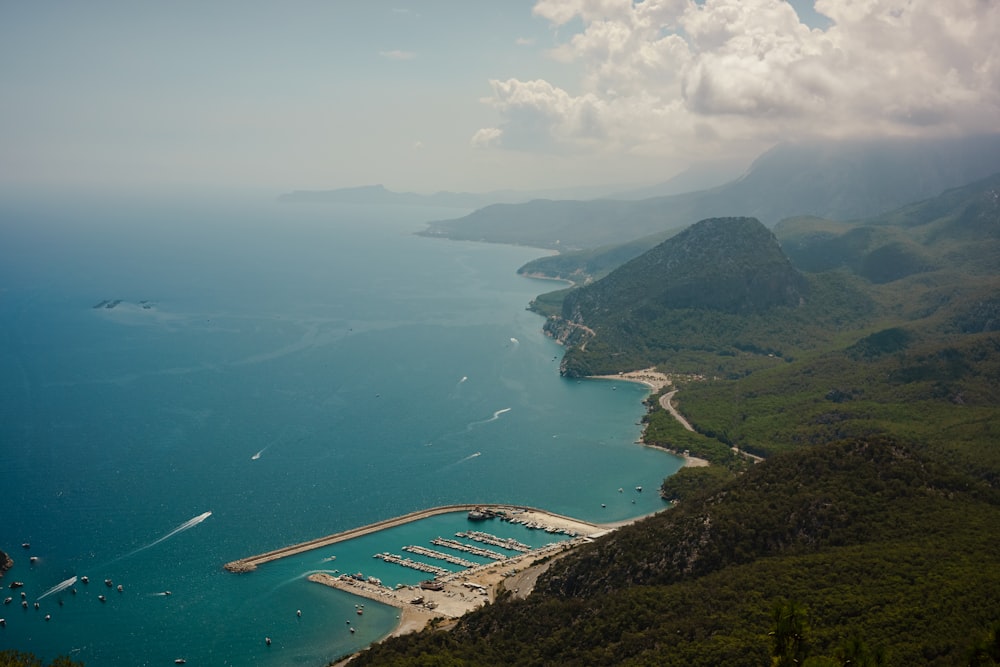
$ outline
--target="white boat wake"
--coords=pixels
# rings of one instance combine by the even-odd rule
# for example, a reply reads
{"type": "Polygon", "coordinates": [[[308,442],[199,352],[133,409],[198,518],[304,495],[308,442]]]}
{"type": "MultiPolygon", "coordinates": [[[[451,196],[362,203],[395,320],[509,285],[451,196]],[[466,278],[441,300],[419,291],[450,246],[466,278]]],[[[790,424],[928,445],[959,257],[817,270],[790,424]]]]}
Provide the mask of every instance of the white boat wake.
{"type": "Polygon", "coordinates": [[[265,447],[259,451],[255,454],[251,456],[251,460],[259,460],[264,452],[269,448],[265,447]]]}
{"type": "Polygon", "coordinates": [[[501,415],[508,412],[512,410],[512,408],[505,408],[496,411],[489,419],[473,422],[467,425],[467,430],[471,430],[472,427],[496,421],[500,418],[501,415]]]}
{"type": "Polygon", "coordinates": [[[512,410],[512,408],[504,408],[493,413],[492,417],[489,419],[484,421],[483,423],[486,423],[498,420],[501,415],[508,412],[512,410]]]}
{"type": "Polygon", "coordinates": [[[457,461],[447,465],[435,471],[435,474],[440,474],[444,472],[448,471],[470,460],[481,456],[483,452],[475,452],[475,453],[468,455],[457,461]]]}
{"type": "Polygon", "coordinates": [[[212,511],[207,511],[183,523],[165,535],[150,543],[136,549],[117,560],[129,557],[157,545],[181,532],[188,530],[198,525],[212,515],[212,511]]]}
{"type": "Polygon", "coordinates": [[[40,595],[36,600],[40,600],[48,596],[66,589],[76,583],[78,579],[77,576],[73,576],[51,588],[40,595]]]}

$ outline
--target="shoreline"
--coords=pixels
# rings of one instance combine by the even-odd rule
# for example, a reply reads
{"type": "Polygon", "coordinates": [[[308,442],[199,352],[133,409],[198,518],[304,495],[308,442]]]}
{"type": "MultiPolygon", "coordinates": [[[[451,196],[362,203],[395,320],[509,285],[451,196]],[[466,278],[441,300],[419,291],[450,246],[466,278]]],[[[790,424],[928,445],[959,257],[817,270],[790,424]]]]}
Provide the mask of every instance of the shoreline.
{"type": "MultiPolygon", "coordinates": [[[[434,578],[442,585],[438,591],[411,585],[391,589],[378,583],[359,580],[345,574],[313,573],[306,578],[310,581],[399,609],[396,626],[377,641],[422,630],[433,624],[437,627],[450,627],[466,614],[494,601],[500,591],[507,591],[516,598],[526,597],[531,591],[538,577],[556,560],[575,548],[626,525],[645,519],[647,515],[609,524],[597,524],[530,507],[511,505],[457,504],[426,509],[228,562],[223,567],[232,573],[247,573],[266,563],[440,514],[487,508],[515,512],[521,517],[544,526],[568,531],[575,536],[495,562],[483,564],[434,578]]],[[[649,368],[612,375],[590,376],[585,379],[611,380],[642,384],[656,393],[673,383],[670,375],[649,368]]],[[[637,444],[667,452],[682,459],[684,467],[709,466],[709,461],[641,440],[637,444]]],[[[356,653],[333,664],[347,664],[356,653]]]]}
{"type": "MultiPolygon", "coordinates": [[[[497,561],[481,564],[433,578],[440,584],[439,590],[427,590],[418,585],[401,586],[395,589],[367,580],[360,580],[345,574],[313,573],[306,578],[310,581],[400,609],[396,626],[379,640],[422,630],[434,621],[444,627],[455,623],[463,615],[495,600],[499,592],[506,590],[516,597],[524,597],[532,590],[536,579],[553,561],[580,545],[589,543],[623,525],[641,520],[644,516],[612,524],[599,524],[527,506],[483,504],[464,504],[434,507],[236,560],[225,564],[226,571],[240,574],[252,572],[258,565],[440,514],[485,509],[496,513],[497,520],[505,514],[556,532],[562,532],[570,537],[497,561]]],[[[349,657],[335,664],[345,664],[349,657]]]]}
{"type": "MultiPolygon", "coordinates": [[[[586,376],[586,379],[611,380],[641,384],[645,385],[653,392],[658,392],[673,384],[672,379],[669,374],[658,371],[653,367],[645,369],[627,372],[620,372],[614,375],[602,375],[586,376]]],[[[683,467],[703,467],[711,465],[708,460],[666,447],[651,444],[645,441],[645,427],[638,443],[646,446],[665,451],[679,457],[683,460],[683,467]]],[[[692,431],[694,430],[684,417],[671,405],[670,400],[677,390],[661,397],[660,404],[686,429],[692,431]]]]}
{"type": "MultiPolygon", "coordinates": [[[[538,578],[554,562],[573,550],[623,526],[631,524],[668,509],[664,507],[656,512],[609,524],[597,524],[534,508],[524,508],[517,517],[543,526],[577,532],[576,536],[511,556],[504,560],[481,564],[433,579],[441,584],[440,590],[425,589],[418,585],[401,586],[394,589],[366,580],[359,580],[345,574],[335,576],[327,573],[314,573],[307,577],[309,581],[399,609],[396,626],[377,641],[420,631],[432,625],[439,629],[447,629],[455,625],[462,616],[496,600],[499,594],[506,593],[521,600],[531,593],[538,578]]],[[[479,509],[510,510],[510,505],[478,505],[479,509]]],[[[331,664],[337,667],[348,664],[358,651],[331,664]]]]}

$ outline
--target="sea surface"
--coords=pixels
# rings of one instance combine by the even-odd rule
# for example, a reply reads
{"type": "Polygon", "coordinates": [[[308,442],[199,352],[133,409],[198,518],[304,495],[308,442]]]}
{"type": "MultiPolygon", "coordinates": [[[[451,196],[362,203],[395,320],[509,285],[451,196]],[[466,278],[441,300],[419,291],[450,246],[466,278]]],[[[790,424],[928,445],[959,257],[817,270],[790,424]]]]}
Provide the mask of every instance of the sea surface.
{"type": "MultiPolygon", "coordinates": [[[[562,349],[541,333],[543,319],[525,309],[531,298],[560,285],[516,276],[518,266],[544,253],[536,249],[416,237],[424,222],[463,214],[455,209],[289,204],[253,199],[6,198],[0,204],[0,546],[16,559],[0,594],[15,599],[1,608],[0,647],[31,651],[46,659],[62,654],[101,666],[167,665],[182,657],[191,665],[320,665],[381,638],[395,626],[397,610],[365,600],[364,616],[354,614],[359,598],[305,580],[314,571],[365,572],[389,584],[418,582],[427,575],[372,559],[372,554],[426,541],[464,526],[464,515],[446,515],[263,566],[251,574],[233,575],[221,568],[231,560],[433,506],[455,503],[517,503],[597,522],[613,522],[663,509],[655,489],[680,466],[679,458],[635,444],[647,389],[630,383],[566,380],[557,373],[562,349]]],[[[506,524],[521,541],[557,539],[506,524]]]]}

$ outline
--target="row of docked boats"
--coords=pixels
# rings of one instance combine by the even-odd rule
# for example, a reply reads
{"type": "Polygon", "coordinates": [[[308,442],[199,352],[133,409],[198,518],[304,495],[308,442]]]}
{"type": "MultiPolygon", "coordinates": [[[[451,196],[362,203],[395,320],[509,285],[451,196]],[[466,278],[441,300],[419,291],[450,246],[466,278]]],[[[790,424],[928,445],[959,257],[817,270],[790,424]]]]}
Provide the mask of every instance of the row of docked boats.
{"type": "Polygon", "coordinates": [[[382,553],[374,554],[374,558],[380,559],[386,562],[396,564],[423,572],[433,574],[437,576],[443,576],[451,573],[445,568],[425,563],[387,552],[382,553]]]}
{"type": "Polygon", "coordinates": [[[457,537],[495,546],[518,552],[525,553],[531,550],[530,546],[518,541],[513,538],[502,538],[492,534],[479,531],[461,531],[454,534],[457,537]]]}

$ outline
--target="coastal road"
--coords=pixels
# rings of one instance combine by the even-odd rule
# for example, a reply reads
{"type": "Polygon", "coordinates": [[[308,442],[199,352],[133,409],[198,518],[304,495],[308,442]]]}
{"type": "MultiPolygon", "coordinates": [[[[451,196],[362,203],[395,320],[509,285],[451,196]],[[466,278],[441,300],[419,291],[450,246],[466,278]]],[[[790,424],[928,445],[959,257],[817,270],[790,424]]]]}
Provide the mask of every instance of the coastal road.
{"type": "Polygon", "coordinates": [[[694,428],[675,408],[671,400],[678,390],[675,389],[662,395],[659,400],[661,407],[666,410],[688,431],[694,432],[694,428]]]}

